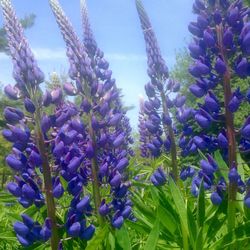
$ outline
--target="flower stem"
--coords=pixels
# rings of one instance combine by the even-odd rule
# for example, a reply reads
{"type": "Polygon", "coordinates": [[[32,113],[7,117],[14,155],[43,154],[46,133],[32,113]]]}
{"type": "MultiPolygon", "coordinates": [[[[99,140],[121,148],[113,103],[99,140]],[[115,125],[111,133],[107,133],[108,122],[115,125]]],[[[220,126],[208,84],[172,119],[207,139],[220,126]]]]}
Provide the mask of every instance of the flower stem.
{"type": "MultiPolygon", "coordinates": [[[[171,125],[163,125],[166,137],[166,139],[169,134],[171,146],[170,147],[171,156],[172,170],[174,180],[178,183],[178,176],[179,178],[178,172],[177,155],[177,150],[176,146],[175,137],[173,129],[171,125]]],[[[162,103],[163,111],[165,115],[169,116],[169,113],[168,108],[166,102],[166,98],[164,92],[161,92],[161,99],[162,103]]]]}
{"type": "Polygon", "coordinates": [[[41,127],[40,123],[41,119],[41,112],[39,107],[38,107],[35,114],[36,130],[37,147],[38,147],[42,160],[42,165],[44,181],[45,192],[47,209],[47,215],[51,220],[52,231],[51,242],[51,249],[53,250],[57,250],[58,248],[59,242],[59,238],[57,225],[56,218],[56,209],[53,195],[52,184],[52,180],[50,168],[48,159],[46,151],[46,147],[44,142],[44,138],[41,127]]]}
{"type": "MultiPolygon", "coordinates": [[[[231,168],[235,165],[237,165],[236,144],[235,132],[234,125],[234,117],[232,113],[228,108],[232,95],[231,82],[230,84],[231,76],[231,71],[226,55],[222,40],[223,34],[223,29],[221,25],[216,27],[218,41],[220,53],[226,65],[226,71],[223,77],[224,102],[225,111],[226,125],[228,144],[228,160],[229,168],[231,168]]],[[[236,211],[235,207],[237,191],[237,184],[229,182],[228,205],[228,231],[231,232],[235,227],[235,221],[236,211]]],[[[234,247],[231,248],[234,249],[234,247]]]]}

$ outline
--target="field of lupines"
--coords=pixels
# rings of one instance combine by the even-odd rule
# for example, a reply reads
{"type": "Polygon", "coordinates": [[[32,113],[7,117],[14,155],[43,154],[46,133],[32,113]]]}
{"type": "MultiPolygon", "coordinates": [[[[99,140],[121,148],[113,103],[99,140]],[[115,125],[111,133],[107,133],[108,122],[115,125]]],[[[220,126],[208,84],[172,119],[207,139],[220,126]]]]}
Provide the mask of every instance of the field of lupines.
{"type": "Polygon", "coordinates": [[[8,41],[9,55],[12,59],[14,84],[5,85],[4,90],[6,96],[14,102],[12,106],[5,107],[3,115],[7,123],[1,134],[13,146],[6,156],[6,162],[13,174],[4,191],[0,192],[0,249],[53,249],[91,249],[95,250],[130,249],[196,249],[250,249],[250,115],[250,83],[250,10],[242,0],[195,0],[192,8],[198,19],[189,24],[188,28],[194,38],[188,48],[192,59],[188,71],[194,82],[185,91],[182,83],[172,77],[164,60],[148,15],[141,0],[135,1],[146,49],[148,82],[145,86],[145,99],[140,99],[140,112],[138,118],[138,137],[134,136],[122,97],[122,91],[112,76],[112,72],[103,52],[99,47],[92,31],[85,0],[80,1],[80,12],[82,19],[83,39],[78,37],[58,0],[48,0],[66,46],[66,53],[69,63],[68,75],[71,80],[48,91],[43,88],[45,78],[24,35],[23,28],[15,13],[11,0],[0,0],[8,41]],[[19,110],[14,103],[18,100],[23,104],[19,110]],[[191,94],[192,106],[186,101],[191,94]],[[243,105],[248,112],[240,112],[243,105]],[[238,84],[244,80],[244,85],[238,84]]]}

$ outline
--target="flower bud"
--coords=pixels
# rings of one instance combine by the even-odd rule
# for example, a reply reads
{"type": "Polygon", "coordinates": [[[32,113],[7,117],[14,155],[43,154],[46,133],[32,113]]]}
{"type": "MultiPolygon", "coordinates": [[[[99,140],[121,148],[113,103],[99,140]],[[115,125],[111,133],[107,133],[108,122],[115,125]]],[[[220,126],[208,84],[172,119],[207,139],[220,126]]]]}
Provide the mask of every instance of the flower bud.
{"type": "Polygon", "coordinates": [[[110,185],[113,187],[119,187],[121,183],[121,176],[118,172],[110,181],[110,185]]]}
{"type": "Polygon", "coordinates": [[[100,215],[105,216],[108,214],[110,210],[109,207],[105,202],[106,201],[102,201],[102,202],[100,206],[99,211],[100,215]]]}
{"type": "Polygon", "coordinates": [[[24,118],[24,116],[21,110],[9,107],[6,107],[4,110],[4,116],[7,122],[11,124],[15,124],[19,122],[20,120],[24,118]]]}
{"type": "Polygon", "coordinates": [[[74,157],[70,162],[67,167],[67,169],[68,169],[70,173],[75,173],[81,164],[82,162],[82,158],[80,157],[74,157]]]}
{"type": "Polygon", "coordinates": [[[217,73],[222,75],[225,74],[226,70],[227,70],[225,62],[220,58],[217,58],[215,65],[215,69],[217,72],[217,73]]]}
{"type": "Polygon", "coordinates": [[[14,227],[14,231],[18,234],[23,237],[27,236],[30,230],[29,229],[24,223],[17,221],[19,222],[15,222],[13,226],[14,227]]]}
{"type": "Polygon", "coordinates": [[[42,159],[40,155],[41,154],[39,154],[33,150],[32,151],[29,157],[29,162],[34,166],[41,166],[42,164],[42,159]]]}
{"type": "Polygon", "coordinates": [[[19,171],[23,169],[24,167],[23,163],[19,160],[12,154],[11,154],[7,156],[6,159],[6,163],[14,170],[19,171]]]}
{"type": "Polygon", "coordinates": [[[21,195],[21,190],[19,186],[15,183],[13,182],[9,182],[6,187],[7,187],[8,191],[13,195],[17,197],[20,197],[21,195]]]}
{"type": "Polygon", "coordinates": [[[61,88],[57,88],[51,91],[52,101],[53,104],[58,104],[62,99],[63,93],[62,95],[62,90],[61,88]]]}
{"type": "Polygon", "coordinates": [[[199,98],[200,98],[205,95],[206,91],[205,89],[196,84],[191,84],[193,85],[190,85],[189,89],[192,94],[199,98]]]}
{"type": "Polygon", "coordinates": [[[124,220],[122,216],[120,216],[118,217],[114,219],[113,218],[112,224],[114,228],[120,229],[122,227],[124,220]]]}
{"type": "Polygon", "coordinates": [[[77,90],[75,88],[72,83],[65,83],[63,86],[63,88],[67,95],[72,96],[76,95],[77,94],[77,90]]]}
{"type": "Polygon", "coordinates": [[[81,233],[80,238],[87,240],[87,241],[91,239],[93,236],[95,232],[95,228],[94,225],[91,225],[89,226],[81,233]]]}
{"type": "Polygon", "coordinates": [[[124,135],[123,134],[122,132],[121,134],[119,134],[113,142],[113,146],[116,148],[120,146],[121,146],[125,139],[124,135]]]}
{"type": "Polygon", "coordinates": [[[228,176],[229,181],[233,183],[237,183],[239,178],[239,174],[238,173],[236,167],[234,167],[230,169],[228,176]]]}
{"type": "Polygon", "coordinates": [[[241,135],[246,138],[249,139],[250,139],[250,124],[248,124],[242,128],[241,131],[241,135]]]}
{"type": "Polygon", "coordinates": [[[54,156],[58,158],[59,158],[63,155],[65,147],[64,149],[64,144],[61,140],[54,148],[53,153],[54,156]]]}
{"type": "Polygon", "coordinates": [[[25,108],[28,112],[33,114],[34,113],[36,109],[35,106],[31,100],[27,98],[25,98],[24,103],[25,108]]]}
{"type": "Polygon", "coordinates": [[[18,234],[16,235],[18,240],[22,246],[27,247],[31,245],[33,243],[27,240],[27,239],[18,234]]]}
{"type": "Polygon", "coordinates": [[[24,184],[22,187],[22,193],[24,197],[31,200],[35,199],[35,195],[36,195],[34,190],[33,189],[32,187],[27,184],[24,184]]]}
{"type": "Polygon", "coordinates": [[[241,78],[247,77],[248,73],[249,64],[246,58],[242,58],[240,62],[237,64],[236,69],[236,73],[241,77],[243,77],[241,78]]]}
{"type": "Polygon", "coordinates": [[[218,136],[218,141],[219,147],[223,149],[227,149],[228,147],[228,141],[226,137],[223,133],[220,133],[218,136]]]}
{"type": "Polygon", "coordinates": [[[232,29],[227,29],[224,33],[223,38],[223,42],[224,46],[228,48],[232,48],[233,46],[233,34],[231,30],[232,29]]]}
{"type": "Polygon", "coordinates": [[[219,192],[213,192],[210,197],[211,200],[214,205],[220,205],[222,202],[222,197],[217,193],[219,192]]]}
{"type": "Polygon", "coordinates": [[[73,223],[69,228],[68,231],[68,235],[72,237],[78,237],[80,233],[81,227],[81,226],[79,222],[77,222],[73,223]]]}
{"type": "Polygon", "coordinates": [[[231,110],[229,111],[233,113],[237,111],[241,103],[241,101],[237,98],[238,97],[234,95],[230,101],[228,105],[228,109],[231,110]]]}
{"type": "Polygon", "coordinates": [[[89,196],[85,196],[77,205],[76,208],[78,212],[82,213],[86,210],[90,203],[90,198],[89,196]]]}
{"type": "Polygon", "coordinates": [[[196,114],[195,117],[195,119],[201,128],[206,129],[210,127],[211,123],[211,121],[207,118],[204,116],[200,114],[196,114]]]}
{"type": "Polygon", "coordinates": [[[129,165],[129,163],[128,159],[124,157],[124,158],[121,159],[116,166],[116,168],[119,169],[117,170],[121,172],[122,171],[129,165]]]}
{"type": "Polygon", "coordinates": [[[30,228],[32,228],[33,227],[34,223],[33,219],[29,217],[29,216],[25,214],[21,214],[22,219],[25,225],[29,227],[30,228]]]}
{"type": "Polygon", "coordinates": [[[4,87],[4,91],[6,95],[9,99],[16,100],[19,98],[19,91],[17,87],[13,87],[9,84],[4,87]]]}
{"type": "Polygon", "coordinates": [[[61,198],[64,192],[64,189],[62,185],[61,184],[60,182],[59,184],[54,187],[53,190],[53,196],[58,199],[61,198]]]}
{"type": "Polygon", "coordinates": [[[120,113],[118,113],[114,115],[109,121],[109,125],[112,126],[116,126],[121,120],[123,115],[120,113]]]}
{"type": "Polygon", "coordinates": [[[52,98],[51,94],[47,89],[46,92],[44,96],[43,97],[43,104],[46,108],[47,107],[52,103],[52,98]]]}
{"type": "Polygon", "coordinates": [[[211,33],[213,32],[209,30],[205,30],[203,34],[203,37],[204,41],[207,46],[207,47],[211,48],[215,46],[216,41],[213,33],[211,33]]]}

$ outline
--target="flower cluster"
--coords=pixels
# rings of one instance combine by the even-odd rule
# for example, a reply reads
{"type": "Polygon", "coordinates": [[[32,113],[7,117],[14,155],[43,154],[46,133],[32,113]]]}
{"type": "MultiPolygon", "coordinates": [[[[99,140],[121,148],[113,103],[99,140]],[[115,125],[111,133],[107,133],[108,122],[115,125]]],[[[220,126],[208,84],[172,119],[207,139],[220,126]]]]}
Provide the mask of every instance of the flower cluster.
{"type": "MultiPolygon", "coordinates": [[[[195,83],[190,86],[190,91],[195,97],[199,98],[198,104],[194,112],[194,119],[200,129],[187,135],[182,135],[183,145],[183,150],[185,154],[194,153],[200,150],[212,153],[219,149],[230,170],[228,175],[229,185],[229,189],[244,192],[246,185],[242,180],[237,171],[237,160],[236,153],[238,147],[243,154],[249,152],[249,124],[250,118],[248,117],[242,126],[237,128],[234,121],[235,113],[244,102],[249,102],[248,96],[250,91],[233,85],[235,77],[243,79],[250,75],[249,66],[249,39],[250,35],[249,16],[249,9],[243,5],[243,1],[238,0],[231,3],[227,0],[213,1],[204,1],[196,0],[193,6],[193,10],[197,15],[197,21],[189,23],[189,30],[194,36],[194,41],[189,45],[190,55],[194,60],[193,64],[189,66],[189,72],[195,78],[195,83]]],[[[223,197],[223,193],[226,189],[226,181],[221,177],[216,185],[215,172],[218,172],[218,166],[211,155],[207,155],[207,159],[200,162],[201,169],[193,179],[192,184],[192,194],[197,195],[199,185],[203,179],[205,188],[214,190],[211,196],[211,200],[215,204],[221,203],[223,197]]]]}

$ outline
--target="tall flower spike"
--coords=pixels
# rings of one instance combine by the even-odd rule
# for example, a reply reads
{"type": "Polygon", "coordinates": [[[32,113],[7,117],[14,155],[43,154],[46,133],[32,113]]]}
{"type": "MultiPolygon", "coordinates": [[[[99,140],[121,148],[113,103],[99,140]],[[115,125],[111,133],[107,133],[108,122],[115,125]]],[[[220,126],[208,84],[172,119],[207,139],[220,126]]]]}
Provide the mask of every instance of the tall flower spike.
{"type": "MultiPolygon", "coordinates": [[[[13,143],[12,154],[6,157],[6,161],[11,168],[16,171],[20,175],[15,177],[18,186],[8,185],[9,192],[18,197],[19,203],[26,208],[34,204],[38,208],[44,205],[44,198],[41,190],[41,173],[43,178],[46,202],[47,214],[51,221],[52,228],[51,245],[52,249],[57,249],[59,240],[58,240],[56,216],[55,215],[55,205],[52,193],[52,181],[50,168],[47,156],[47,151],[41,125],[42,116],[41,90],[38,85],[44,81],[44,75],[38,66],[25,37],[21,25],[16,16],[10,0],[0,0],[5,21],[5,27],[7,35],[10,52],[13,61],[14,69],[13,77],[16,81],[16,86],[21,92],[25,107],[27,111],[33,114],[32,119],[24,119],[23,115],[16,109],[7,110],[6,118],[16,125],[9,125],[9,130],[5,130],[5,138],[13,143]],[[28,127],[32,123],[33,132],[31,133],[28,127]]],[[[35,240],[40,240],[40,238],[30,239],[16,233],[20,243],[26,246],[34,243],[35,240]]],[[[13,97],[13,92],[10,96],[10,88],[5,91],[9,97],[13,97]]]]}
{"type": "Polygon", "coordinates": [[[140,0],[136,0],[136,5],[146,45],[148,72],[151,81],[145,85],[145,90],[149,100],[144,101],[143,106],[144,121],[142,120],[142,116],[140,116],[140,135],[142,154],[145,155],[145,143],[147,143],[147,148],[152,157],[158,157],[162,151],[165,152],[170,152],[171,156],[172,171],[174,179],[178,179],[177,148],[174,131],[174,125],[172,119],[173,113],[171,108],[178,110],[179,118],[182,122],[186,122],[189,118],[191,112],[187,112],[187,110],[184,106],[185,101],[185,97],[175,93],[180,90],[180,84],[171,79],[167,81],[168,77],[168,69],[161,54],[155,34],[153,30],[148,16],[140,0]],[[164,137],[162,135],[164,131],[164,137]]]}
{"type": "MultiPolygon", "coordinates": [[[[249,143],[249,139],[244,137],[242,133],[242,128],[235,128],[234,114],[238,109],[247,99],[246,97],[247,93],[242,93],[237,86],[234,88],[232,79],[236,77],[239,78],[246,78],[249,74],[249,39],[250,35],[249,24],[249,8],[245,7],[242,0],[230,1],[200,1],[196,0],[194,4],[193,9],[198,16],[196,22],[192,22],[189,26],[189,30],[194,36],[194,42],[189,46],[191,57],[194,57],[194,64],[190,65],[189,72],[195,78],[196,84],[190,85],[190,91],[197,97],[201,98],[205,96],[203,104],[198,103],[195,116],[196,121],[201,128],[199,135],[205,143],[201,150],[213,152],[219,148],[230,169],[229,174],[228,193],[228,231],[234,230],[235,225],[235,203],[237,191],[242,192],[241,178],[237,173],[237,147],[242,151],[247,151],[249,143]],[[222,96],[223,99],[218,100],[216,96],[222,96]],[[239,129],[240,133],[235,132],[239,129]]],[[[210,188],[215,179],[213,173],[216,169],[211,168],[211,156],[208,158],[209,164],[202,164],[202,170],[198,172],[198,176],[194,177],[196,181],[202,177],[206,176],[207,181],[206,186],[210,188]],[[210,172],[208,176],[206,173],[210,172]]],[[[219,192],[210,197],[214,203],[219,203],[222,197],[219,192]]],[[[194,137],[189,141],[195,141],[194,137]]],[[[250,119],[248,116],[247,121],[250,119]]]]}
{"type": "MultiPolygon", "coordinates": [[[[104,54],[97,46],[92,34],[92,38],[88,40],[88,44],[82,44],[77,37],[76,47],[77,53],[85,52],[83,54],[88,64],[91,77],[86,78],[85,71],[78,70],[77,78],[71,76],[78,89],[78,94],[82,97],[82,102],[74,114],[74,120],[66,119],[68,111],[66,109],[58,118],[62,116],[63,124],[59,134],[56,138],[55,153],[61,156],[61,147],[67,154],[56,161],[61,168],[61,174],[68,183],[68,192],[74,196],[67,216],[68,220],[66,224],[68,234],[72,234],[72,230],[77,229],[73,235],[79,236],[83,235],[88,238],[84,232],[79,231],[79,226],[82,222],[78,215],[79,211],[79,204],[81,204],[82,188],[90,182],[93,187],[94,208],[98,217],[99,224],[103,224],[104,220],[108,219],[112,222],[116,218],[117,214],[122,218],[122,222],[127,218],[132,218],[131,213],[122,213],[127,205],[130,183],[125,172],[129,163],[128,160],[131,153],[129,146],[132,140],[130,133],[130,127],[121,102],[119,90],[117,88],[107,61],[104,58],[104,54]],[[107,213],[100,213],[100,209],[103,204],[103,200],[110,200],[110,197],[114,198],[107,205],[107,213]],[[109,184],[109,197],[101,196],[101,189],[106,188],[109,184]],[[85,120],[84,130],[82,130],[80,124],[85,120]],[[77,130],[80,136],[68,136],[74,134],[77,130]],[[60,145],[68,145],[69,149],[60,145]]],[[[51,1],[51,6],[63,35],[64,39],[69,50],[74,49],[73,43],[76,38],[76,35],[71,25],[59,5],[58,1],[51,1]]],[[[79,58],[68,53],[66,53],[72,65],[84,65],[83,62],[79,62],[79,58]]],[[[83,207],[83,215],[89,216],[92,208],[89,204],[83,207]]],[[[88,32],[92,33],[89,22],[86,26],[88,32]]],[[[89,20],[87,16],[83,16],[83,23],[89,20]]],[[[82,14],[87,15],[86,4],[85,9],[82,14]]],[[[90,231],[92,236],[93,227],[90,227],[90,231]]]]}

